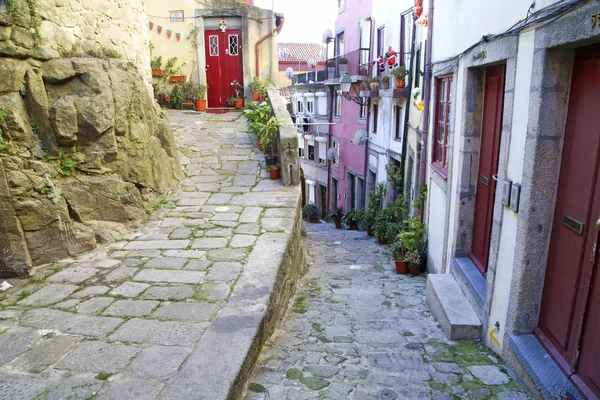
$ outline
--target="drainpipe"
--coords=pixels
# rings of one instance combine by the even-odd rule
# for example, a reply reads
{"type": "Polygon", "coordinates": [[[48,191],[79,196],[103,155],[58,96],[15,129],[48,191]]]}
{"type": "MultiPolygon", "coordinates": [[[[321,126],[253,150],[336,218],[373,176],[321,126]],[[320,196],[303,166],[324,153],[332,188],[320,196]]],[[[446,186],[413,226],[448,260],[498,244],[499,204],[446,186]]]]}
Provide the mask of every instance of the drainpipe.
{"type": "MultiPolygon", "coordinates": [[[[367,190],[369,174],[369,167],[368,169],[369,163],[369,135],[370,113],[370,96],[369,98],[367,108],[366,128],[367,134],[367,140],[365,146],[365,153],[364,172],[363,195],[363,208],[367,208],[367,202],[368,192],[367,190]]],[[[376,182],[374,182],[372,187],[376,187],[376,182]]]]}
{"type": "MultiPolygon", "coordinates": [[[[327,151],[333,147],[332,133],[333,129],[333,125],[331,125],[333,121],[333,108],[335,92],[335,85],[330,86],[329,117],[329,124],[328,147],[327,151]]],[[[331,200],[331,168],[333,161],[327,159],[327,177],[328,195],[326,201],[327,206],[327,210],[331,210],[331,200]]],[[[337,197],[336,200],[335,207],[337,207],[337,197]]]]}
{"type": "Polygon", "coordinates": [[[269,33],[264,36],[257,42],[255,46],[256,68],[256,76],[260,78],[260,50],[259,48],[261,43],[265,41],[268,38],[272,36],[276,33],[280,32],[284,24],[285,18],[281,16],[280,20],[279,25],[277,25],[275,29],[270,33],[269,33]]]}
{"type": "MultiPolygon", "coordinates": [[[[429,123],[431,91],[432,73],[431,59],[432,53],[433,14],[434,12],[434,0],[429,0],[427,38],[425,58],[424,107],[424,119],[422,137],[422,144],[420,156],[419,183],[419,193],[421,187],[425,185],[426,181],[426,174],[428,139],[429,123]]],[[[424,215],[424,202],[421,198],[420,205],[420,215],[421,221],[423,221],[424,215]]]]}

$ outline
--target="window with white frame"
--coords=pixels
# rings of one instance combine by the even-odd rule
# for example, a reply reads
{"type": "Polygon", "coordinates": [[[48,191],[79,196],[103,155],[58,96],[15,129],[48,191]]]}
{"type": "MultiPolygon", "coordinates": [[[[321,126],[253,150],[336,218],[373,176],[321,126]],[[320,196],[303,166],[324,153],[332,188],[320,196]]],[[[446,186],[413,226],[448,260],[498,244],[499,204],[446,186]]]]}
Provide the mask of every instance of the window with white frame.
{"type": "Polygon", "coordinates": [[[410,60],[412,43],[413,19],[413,12],[414,11],[410,10],[402,14],[401,19],[401,30],[400,51],[401,55],[400,60],[401,65],[409,69],[411,68],[411,58],[410,60]]]}
{"type": "Polygon", "coordinates": [[[307,99],[307,112],[311,114],[314,114],[314,98],[309,98],[311,99],[307,99]]]}
{"type": "Polygon", "coordinates": [[[298,139],[298,143],[299,157],[301,158],[305,158],[305,141],[303,137],[299,136],[298,139]]]}
{"type": "Polygon", "coordinates": [[[327,154],[326,142],[322,142],[320,141],[318,145],[318,159],[320,164],[326,164],[326,152],[327,154]]]}
{"type": "Polygon", "coordinates": [[[307,156],[308,160],[315,161],[315,144],[313,140],[307,140],[307,156]]]}
{"type": "Polygon", "coordinates": [[[297,112],[300,113],[304,113],[304,104],[302,100],[298,100],[297,103],[297,112]]]}

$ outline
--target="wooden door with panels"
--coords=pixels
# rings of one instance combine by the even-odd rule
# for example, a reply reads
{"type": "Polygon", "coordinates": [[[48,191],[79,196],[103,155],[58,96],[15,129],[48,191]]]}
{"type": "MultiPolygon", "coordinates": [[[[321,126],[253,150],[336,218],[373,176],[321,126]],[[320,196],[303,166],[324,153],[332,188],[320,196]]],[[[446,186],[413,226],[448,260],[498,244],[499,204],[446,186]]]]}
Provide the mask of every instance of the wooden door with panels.
{"type": "Polygon", "coordinates": [[[238,29],[228,29],[224,32],[220,29],[205,30],[205,45],[206,75],[208,87],[207,95],[208,105],[209,108],[221,108],[228,107],[227,100],[234,94],[230,83],[236,80],[243,86],[242,46],[241,31],[238,29]]]}

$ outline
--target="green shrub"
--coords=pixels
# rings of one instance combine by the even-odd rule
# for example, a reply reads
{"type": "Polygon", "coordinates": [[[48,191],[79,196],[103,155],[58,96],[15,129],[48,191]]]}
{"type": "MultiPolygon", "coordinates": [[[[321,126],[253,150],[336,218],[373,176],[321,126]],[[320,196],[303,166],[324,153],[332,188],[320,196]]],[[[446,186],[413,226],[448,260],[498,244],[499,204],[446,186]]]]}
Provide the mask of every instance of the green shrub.
{"type": "Polygon", "coordinates": [[[308,204],[302,208],[302,214],[303,218],[305,218],[309,220],[313,220],[317,219],[317,208],[315,204],[308,204]]]}

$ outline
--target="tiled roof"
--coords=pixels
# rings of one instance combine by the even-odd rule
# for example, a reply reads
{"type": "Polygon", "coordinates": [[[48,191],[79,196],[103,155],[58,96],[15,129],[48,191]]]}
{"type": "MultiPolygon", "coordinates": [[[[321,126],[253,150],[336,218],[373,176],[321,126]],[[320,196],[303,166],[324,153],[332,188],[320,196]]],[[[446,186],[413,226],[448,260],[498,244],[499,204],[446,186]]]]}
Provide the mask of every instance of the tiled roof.
{"type": "Polygon", "coordinates": [[[325,45],[305,43],[278,43],[279,62],[306,62],[311,56],[316,58],[317,62],[326,60],[327,53],[325,45]]]}

